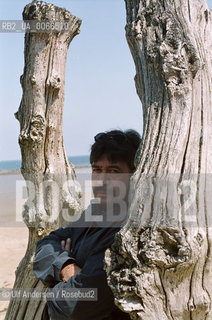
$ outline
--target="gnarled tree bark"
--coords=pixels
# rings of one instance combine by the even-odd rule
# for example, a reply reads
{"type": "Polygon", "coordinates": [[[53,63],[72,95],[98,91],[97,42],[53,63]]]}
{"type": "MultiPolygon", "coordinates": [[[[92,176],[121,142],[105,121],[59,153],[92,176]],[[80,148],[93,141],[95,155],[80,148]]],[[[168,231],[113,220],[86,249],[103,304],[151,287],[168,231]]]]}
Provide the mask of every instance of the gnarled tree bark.
{"type": "Polygon", "coordinates": [[[141,146],[137,156],[137,170],[131,181],[130,206],[129,218],[125,226],[117,235],[112,249],[106,253],[106,267],[109,283],[114,293],[116,302],[119,307],[129,313],[132,319],[153,320],[212,320],[212,220],[211,216],[212,168],[212,16],[205,0],[125,0],[127,15],[126,35],[136,66],[136,75],[135,80],[137,91],[143,105],[144,123],[144,132],[141,146]]]}
{"type": "MultiPolygon", "coordinates": [[[[22,166],[21,171],[26,181],[28,193],[28,199],[23,214],[25,223],[29,229],[29,239],[28,246],[25,256],[17,267],[14,289],[35,289],[41,292],[45,290],[43,284],[35,278],[31,268],[36,244],[42,237],[60,226],[67,224],[73,214],[80,211],[80,191],[76,183],[74,169],[69,164],[64,148],[62,130],[62,121],[64,98],[65,76],[65,65],[68,47],[71,41],[79,32],[81,20],[71,14],[66,10],[41,1],[33,2],[24,7],[23,19],[38,22],[44,22],[42,28],[46,26],[45,31],[39,32],[39,25],[36,32],[26,32],[25,37],[25,62],[24,73],[21,77],[21,83],[23,90],[23,94],[20,106],[16,116],[20,123],[20,133],[19,140],[22,156],[22,166]],[[62,32],[48,32],[48,22],[65,22],[69,24],[69,28],[62,32]]],[[[45,301],[37,299],[12,299],[5,319],[10,320],[40,320],[45,301]]]]}

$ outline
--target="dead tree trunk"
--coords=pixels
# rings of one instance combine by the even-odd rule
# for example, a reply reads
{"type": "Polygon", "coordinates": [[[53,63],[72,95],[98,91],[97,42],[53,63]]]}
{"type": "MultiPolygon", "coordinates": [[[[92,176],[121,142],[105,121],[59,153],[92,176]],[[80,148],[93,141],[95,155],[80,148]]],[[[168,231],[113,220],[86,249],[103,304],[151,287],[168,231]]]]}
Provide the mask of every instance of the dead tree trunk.
{"type": "MultiPolygon", "coordinates": [[[[67,224],[70,216],[80,210],[79,198],[80,194],[75,181],[75,174],[73,169],[69,164],[64,148],[62,130],[62,121],[64,98],[65,74],[65,65],[67,52],[70,42],[79,32],[81,20],[74,16],[64,9],[39,1],[35,1],[25,6],[22,19],[37,22],[37,32],[30,32],[25,34],[25,62],[24,73],[21,77],[21,83],[23,90],[23,94],[20,106],[16,116],[20,123],[20,133],[19,140],[22,156],[22,173],[26,181],[29,197],[23,213],[25,222],[29,230],[29,239],[27,251],[16,272],[16,280],[13,288],[31,289],[45,290],[42,283],[35,278],[32,271],[32,262],[36,244],[43,236],[62,225],[67,224]],[[65,27],[69,26],[65,32],[50,32],[48,22],[55,22],[64,23],[65,27]],[[39,25],[40,21],[44,23],[39,25]]],[[[19,300],[15,299],[10,302],[6,320],[40,320],[44,304],[43,300],[35,299],[30,300],[26,299],[19,300]]]]}
{"type": "Polygon", "coordinates": [[[129,221],[118,234],[111,251],[107,251],[106,262],[109,283],[114,293],[117,306],[130,313],[131,319],[154,320],[212,320],[212,176],[212,16],[205,0],[125,0],[127,15],[126,35],[136,66],[136,75],[135,80],[137,91],[143,105],[144,123],[144,132],[141,146],[137,159],[137,170],[131,182],[129,221]]]}

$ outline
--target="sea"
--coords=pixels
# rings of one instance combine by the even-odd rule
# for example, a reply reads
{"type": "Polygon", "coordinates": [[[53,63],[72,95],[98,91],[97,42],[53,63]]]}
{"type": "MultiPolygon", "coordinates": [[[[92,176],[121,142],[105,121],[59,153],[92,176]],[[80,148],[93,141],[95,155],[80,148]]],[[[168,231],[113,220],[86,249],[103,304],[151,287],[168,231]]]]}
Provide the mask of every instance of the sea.
{"type": "MultiPolygon", "coordinates": [[[[75,167],[79,168],[84,167],[89,167],[90,165],[89,159],[89,155],[82,155],[78,156],[69,156],[68,158],[69,162],[73,163],[75,167]]],[[[21,160],[11,160],[9,161],[0,161],[0,171],[9,170],[7,171],[14,170],[19,170],[21,167],[21,160]]]]}

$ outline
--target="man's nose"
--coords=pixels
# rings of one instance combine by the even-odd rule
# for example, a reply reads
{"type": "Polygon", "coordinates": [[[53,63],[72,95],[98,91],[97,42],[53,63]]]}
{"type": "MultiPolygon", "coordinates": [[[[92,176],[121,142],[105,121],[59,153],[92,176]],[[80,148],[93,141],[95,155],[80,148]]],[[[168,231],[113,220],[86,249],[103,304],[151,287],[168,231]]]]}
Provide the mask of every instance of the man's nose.
{"type": "Polygon", "coordinates": [[[99,177],[99,179],[102,183],[102,185],[105,185],[106,184],[108,179],[107,174],[108,173],[103,172],[99,175],[98,179],[99,177]]]}

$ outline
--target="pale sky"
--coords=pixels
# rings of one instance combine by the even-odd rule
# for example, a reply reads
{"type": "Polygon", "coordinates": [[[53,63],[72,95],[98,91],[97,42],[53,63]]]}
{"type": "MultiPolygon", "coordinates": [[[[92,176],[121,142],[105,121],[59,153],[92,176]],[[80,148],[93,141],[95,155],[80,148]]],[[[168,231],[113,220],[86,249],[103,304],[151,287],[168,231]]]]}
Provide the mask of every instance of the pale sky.
{"type": "MultiPolygon", "coordinates": [[[[134,83],[135,67],[125,37],[125,5],[124,0],[108,0],[104,1],[90,0],[52,0],[51,3],[65,8],[83,20],[80,34],[74,38],[70,46],[67,60],[64,117],[64,139],[67,155],[84,155],[89,154],[94,135],[99,132],[118,127],[122,129],[133,128],[142,133],[142,111],[141,104],[137,96],[134,83]]],[[[20,152],[17,140],[19,132],[19,124],[13,115],[18,109],[22,94],[19,79],[23,71],[24,34],[7,33],[0,33],[0,40],[1,49],[0,54],[0,63],[1,75],[0,80],[2,108],[0,123],[0,160],[20,159],[20,152]]],[[[0,19],[22,19],[22,12],[25,5],[31,1],[17,0],[0,0],[0,19]]]]}
{"type": "MultiPolygon", "coordinates": [[[[64,116],[63,126],[64,130],[64,139],[67,155],[84,155],[89,154],[94,135],[99,132],[115,128],[127,129],[132,128],[142,133],[142,107],[136,92],[134,83],[135,67],[125,37],[125,21],[126,17],[124,0],[52,0],[51,3],[65,8],[83,20],[80,34],[74,38],[70,46],[67,59],[64,116]]],[[[14,114],[18,109],[22,94],[19,78],[23,72],[24,62],[24,33],[0,33],[0,66],[1,74],[0,78],[1,98],[0,141],[0,160],[15,160],[21,158],[18,142],[19,122],[14,118],[14,114]]],[[[23,7],[31,1],[19,0],[0,0],[0,20],[21,20],[23,7]]],[[[209,5],[212,9],[212,0],[208,0],[209,5]]]]}

